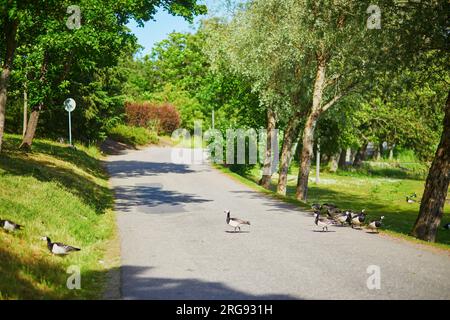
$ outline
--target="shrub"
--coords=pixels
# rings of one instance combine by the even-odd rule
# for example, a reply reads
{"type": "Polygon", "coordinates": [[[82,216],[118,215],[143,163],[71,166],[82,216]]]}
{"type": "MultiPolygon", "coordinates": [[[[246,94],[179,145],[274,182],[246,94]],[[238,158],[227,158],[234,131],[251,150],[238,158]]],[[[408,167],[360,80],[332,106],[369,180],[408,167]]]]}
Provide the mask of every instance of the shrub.
{"type": "Polygon", "coordinates": [[[142,103],[130,102],[126,102],[125,108],[127,123],[130,126],[151,128],[150,129],[160,132],[171,133],[180,126],[180,115],[176,107],[169,103],[158,104],[147,102],[142,103]]]}
{"type": "Polygon", "coordinates": [[[143,127],[136,127],[124,125],[121,124],[116,126],[109,130],[108,134],[110,138],[116,141],[128,144],[135,146],[140,145],[145,145],[151,143],[158,143],[158,138],[156,134],[143,127]]]}
{"type": "Polygon", "coordinates": [[[158,126],[158,132],[171,133],[175,130],[180,127],[180,116],[175,106],[169,103],[164,103],[158,106],[152,106],[150,109],[150,120],[157,120],[158,126]]]}
{"type": "Polygon", "coordinates": [[[130,102],[125,102],[125,111],[126,115],[127,123],[130,126],[143,127],[147,127],[147,125],[151,119],[151,115],[150,111],[151,105],[147,102],[142,103],[130,102]]]}

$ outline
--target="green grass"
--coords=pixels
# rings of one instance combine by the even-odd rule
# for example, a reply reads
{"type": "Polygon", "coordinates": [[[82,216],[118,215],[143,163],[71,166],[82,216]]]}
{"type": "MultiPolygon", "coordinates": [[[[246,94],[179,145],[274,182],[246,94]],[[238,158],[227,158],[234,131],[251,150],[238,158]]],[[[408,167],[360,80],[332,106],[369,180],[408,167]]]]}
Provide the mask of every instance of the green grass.
{"type": "Polygon", "coordinates": [[[103,263],[108,242],[116,236],[113,207],[113,194],[108,185],[108,177],[101,164],[98,148],[76,145],[76,150],[54,142],[36,139],[33,143],[32,152],[26,153],[17,150],[21,137],[14,135],[6,135],[0,157],[0,217],[12,220],[24,226],[24,230],[11,234],[0,230],[0,299],[88,299],[99,298],[104,288],[107,263],[103,263]],[[49,236],[52,240],[78,246],[83,250],[64,257],[52,256],[47,250],[45,242],[38,238],[42,236],[49,236]],[[81,290],[69,290],[66,286],[67,276],[66,269],[72,265],[80,266],[81,272],[81,290]]]}
{"type": "MultiPolygon", "coordinates": [[[[368,220],[377,219],[381,216],[385,215],[383,230],[388,234],[423,243],[413,238],[408,235],[417,217],[420,203],[407,204],[406,196],[416,191],[419,202],[424,191],[424,181],[415,179],[397,179],[370,175],[365,177],[361,172],[347,175],[343,172],[334,174],[321,172],[321,182],[317,185],[314,180],[314,170],[311,171],[307,204],[295,199],[295,189],[297,178],[297,169],[293,168],[289,176],[288,185],[288,192],[286,197],[275,194],[277,178],[274,174],[270,191],[264,189],[256,184],[260,176],[259,169],[255,168],[244,177],[232,172],[227,168],[216,166],[221,171],[232,176],[246,185],[282,200],[304,207],[309,208],[312,203],[333,203],[343,209],[361,210],[365,208],[368,215],[368,220]]],[[[441,248],[450,249],[450,232],[441,228],[438,233],[437,242],[433,245],[441,248]]],[[[441,225],[450,222],[450,207],[446,205],[441,225]]]]}
{"type": "Polygon", "coordinates": [[[109,130],[108,135],[113,140],[134,146],[134,147],[138,146],[142,146],[150,144],[154,144],[158,143],[158,137],[156,133],[152,132],[145,128],[141,127],[133,127],[120,124],[116,126],[109,130]]]}

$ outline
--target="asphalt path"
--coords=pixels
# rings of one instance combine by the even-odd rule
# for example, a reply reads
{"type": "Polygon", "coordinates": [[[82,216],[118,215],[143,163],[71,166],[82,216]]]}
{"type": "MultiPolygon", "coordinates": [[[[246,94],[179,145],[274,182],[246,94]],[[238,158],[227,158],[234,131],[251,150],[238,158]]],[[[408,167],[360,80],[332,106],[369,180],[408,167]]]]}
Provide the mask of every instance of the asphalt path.
{"type": "Polygon", "coordinates": [[[172,161],[172,148],[151,147],[143,150],[127,151],[123,154],[110,156],[107,163],[116,196],[117,222],[120,231],[122,264],[121,271],[121,294],[124,299],[417,299],[450,299],[450,255],[408,242],[345,227],[332,226],[329,233],[318,232],[310,213],[259,193],[218,171],[207,164],[177,164],[172,161]],[[244,226],[241,233],[235,233],[225,222],[224,209],[231,210],[231,216],[249,220],[252,226],[244,226]]]}

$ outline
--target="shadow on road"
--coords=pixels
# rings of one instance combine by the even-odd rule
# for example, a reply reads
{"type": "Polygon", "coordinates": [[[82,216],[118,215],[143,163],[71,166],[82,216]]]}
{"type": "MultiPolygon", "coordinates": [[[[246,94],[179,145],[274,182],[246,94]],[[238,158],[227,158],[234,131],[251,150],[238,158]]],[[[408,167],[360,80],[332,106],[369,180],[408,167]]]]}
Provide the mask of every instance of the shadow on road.
{"type": "Polygon", "coordinates": [[[178,213],[183,212],[184,205],[187,203],[201,203],[213,201],[212,200],[200,198],[195,195],[188,194],[167,190],[163,190],[161,185],[157,184],[152,185],[124,186],[119,186],[114,188],[117,201],[116,202],[116,209],[123,212],[129,212],[134,208],[139,208],[139,211],[146,213],[178,213]]]}
{"type": "Polygon", "coordinates": [[[190,169],[188,165],[181,164],[167,163],[132,161],[127,161],[120,160],[116,161],[112,161],[107,164],[108,170],[112,178],[148,176],[156,176],[162,174],[172,173],[179,174],[185,174],[195,172],[190,169]]]}
{"type": "Polygon", "coordinates": [[[209,300],[290,300],[298,298],[289,295],[281,294],[257,295],[237,290],[232,288],[228,285],[220,282],[212,282],[195,279],[187,279],[155,278],[142,276],[143,272],[147,271],[151,268],[125,265],[121,267],[122,282],[127,284],[122,286],[122,294],[124,299],[159,299],[174,300],[178,299],[209,300]]]}

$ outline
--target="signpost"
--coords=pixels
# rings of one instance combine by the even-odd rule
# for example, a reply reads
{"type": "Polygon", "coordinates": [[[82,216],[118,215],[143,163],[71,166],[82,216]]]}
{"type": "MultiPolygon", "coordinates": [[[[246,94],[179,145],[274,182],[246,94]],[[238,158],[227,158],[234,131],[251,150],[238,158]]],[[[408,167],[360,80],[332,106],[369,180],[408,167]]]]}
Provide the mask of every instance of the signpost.
{"type": "Polygon", "coordinates": [[[69,130],[69,142],[70,146],[74,146],[72,144],[71,125],[71,112],[75,110],[76,104],[75,100],[71,98],[69,98],[64,101],[64,107],[67,112],[68,112],[69,130]]]}

